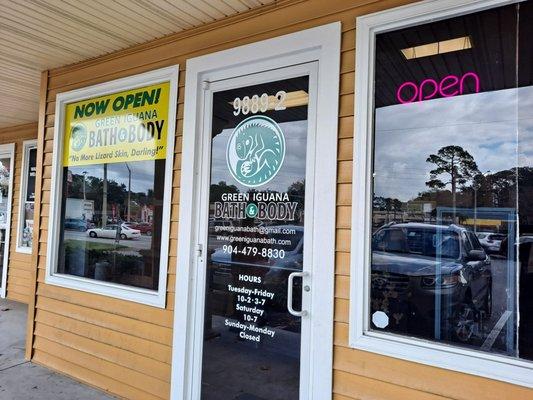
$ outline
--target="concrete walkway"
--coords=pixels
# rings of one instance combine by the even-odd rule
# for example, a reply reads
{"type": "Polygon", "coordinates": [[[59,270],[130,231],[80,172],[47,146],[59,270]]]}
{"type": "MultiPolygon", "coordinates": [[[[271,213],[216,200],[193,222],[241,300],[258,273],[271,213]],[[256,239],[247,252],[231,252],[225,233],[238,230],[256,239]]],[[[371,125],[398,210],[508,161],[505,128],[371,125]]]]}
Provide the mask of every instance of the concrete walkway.
{"type": "Polygon", "coordinates": [[[69,378],[53,372],[47,369],[29,362],[24,359],[27,307],[23,304],[11,301],[0,299],[0,400],[108,400],[114,398],[69,378]]]}

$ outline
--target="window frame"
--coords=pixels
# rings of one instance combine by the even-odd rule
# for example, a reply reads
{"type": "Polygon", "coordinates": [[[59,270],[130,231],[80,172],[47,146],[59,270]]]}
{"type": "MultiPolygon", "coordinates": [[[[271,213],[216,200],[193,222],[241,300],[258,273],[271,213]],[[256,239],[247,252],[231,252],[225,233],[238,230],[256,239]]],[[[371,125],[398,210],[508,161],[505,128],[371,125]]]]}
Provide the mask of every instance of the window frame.
{"type": "Polygon", "coordinates": [[[354,115],[359,116],[354,122],[354,153],[352,197],[352,231],[351,238],[349,338],[350,347],[400,359],[503,381],[527,387],[533,387],[533,362],[462,348],[422,339],[417,339],[391,333],[383,333],[370,330],[369,302],[370,298],[370,262],[372,194],[373,136],[375,41],[376,34],[391,31],[506,5],[518,3],[523,0],[464,0],[460,2],[453,0],[427,0],[416,4],[403,6],[356,18],[355,102],[354,115]]]}
{"type": "MultiPolygon", "coordinates": [[[[25,208],[27,195],[28,175],[26,174],[29,164],[29,154],[32,149],[37,150],[37,140],[35,139],[22,141],[22,168],[21,172],[18,214],[17,225],[16,248],[15,252],[27,254],[32,254],[33,246],[29,247],[21,246],[20,241],[22,237],[22,232],[24,227],[22,222],[25,214],[25,208]]],[[[35,201],[32,202],[35,206],[35,201]]]]}
{"type": "Polygon", "coordinates": [[[52,285],[130,301],[160,308],[166,308],[166,302],[170,224],[171,201],[174,158],[174,148],[176,124],[176,114],[178,90],[179,64],[163,68],[58,94],[56,98],[52,168],[52,177],[50,201],[50,215],[48,227],[48,241],[45,283],[52,285]],[[61,213],[63,166],[62,158],[63,152],[65,107],[68,103],[151,85],[163,82],[170,82],[168,121],[167,150],[166,156],[163,205],[161,233],[161,243],[158,291],[152,290],[75,276],[56,272],[58,264],[59,238],[61,223],[61,213]]]}

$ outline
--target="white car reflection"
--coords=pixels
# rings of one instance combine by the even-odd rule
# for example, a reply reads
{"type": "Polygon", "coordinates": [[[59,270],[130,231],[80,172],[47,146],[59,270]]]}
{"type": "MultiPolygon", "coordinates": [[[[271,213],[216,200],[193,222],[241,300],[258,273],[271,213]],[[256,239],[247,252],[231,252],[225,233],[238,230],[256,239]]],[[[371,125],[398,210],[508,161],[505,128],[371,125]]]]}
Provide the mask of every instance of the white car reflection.
{"type": "Polygon", "coordinates": [[[114,239],[118,237],[123,240],[128,239],[140,238],[141,234],[140,230],[129,228],[127,225],[123,224],[119,226],[118,224],[109,224],[104,227],[100,228],[92,228],[87,230],[87,235],[94,239],[98,237],[103,238],[109,238],[114,239]]]}

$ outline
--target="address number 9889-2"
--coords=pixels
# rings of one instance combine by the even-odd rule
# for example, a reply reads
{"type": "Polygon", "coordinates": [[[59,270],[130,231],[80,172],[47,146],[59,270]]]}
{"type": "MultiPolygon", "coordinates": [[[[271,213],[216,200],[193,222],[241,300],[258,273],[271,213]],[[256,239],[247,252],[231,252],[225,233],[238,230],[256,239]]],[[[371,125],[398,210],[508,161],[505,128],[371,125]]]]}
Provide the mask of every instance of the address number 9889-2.
{"type": "Polygon", "coordinates": [[[284,91],[278,91],[275,96],[270,96],[266,93],[261,94],[260,96],[256,94],[251,97],[245,95],[242,99],[238,97],[234,99],[233,104],[234,112],[232,113],[236,116],[241,115],[255,114],[259,112],[265,112],[271,109],[278,111],[286,109],[285,102],[287,93],[284,91]]]}

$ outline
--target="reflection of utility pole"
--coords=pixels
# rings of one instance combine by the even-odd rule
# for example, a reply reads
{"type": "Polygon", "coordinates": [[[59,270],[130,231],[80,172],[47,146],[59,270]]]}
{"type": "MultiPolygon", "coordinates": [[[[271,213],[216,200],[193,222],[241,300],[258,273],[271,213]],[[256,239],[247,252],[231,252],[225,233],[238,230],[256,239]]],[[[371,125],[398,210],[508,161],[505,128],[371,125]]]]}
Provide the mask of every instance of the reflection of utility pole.
{"type": "Polygon", "coordinates": [[[130,222],[131,214],[130,210],[131,192],[131,170],[127,162],[125,162],[125,165],[128,170],[128,190],[127,209],[128,209],[127,214],[127,222],[130,222]]]}
{"type": "Polygon", "coordinates": [[[86,179],[87,171],[84,171],[82,172],[83,176],[83,196],[84,202],[86,199],[86,179]]]}
{"type": "Polygon", "coordinates": [[[103,178],[103,194],[102,213],[102,227],[105,227],[107,224],[107,165],[105,162],[103,165],[104,169],[103,178]]]}

